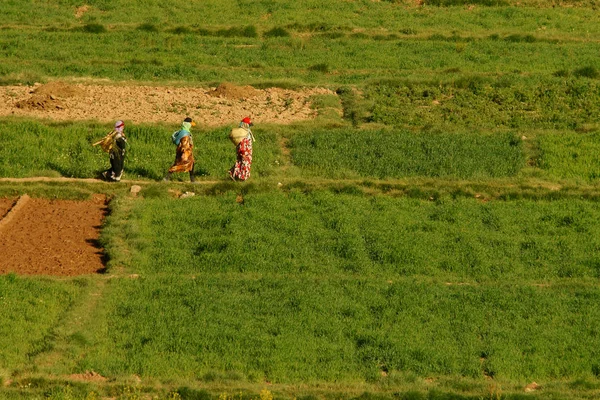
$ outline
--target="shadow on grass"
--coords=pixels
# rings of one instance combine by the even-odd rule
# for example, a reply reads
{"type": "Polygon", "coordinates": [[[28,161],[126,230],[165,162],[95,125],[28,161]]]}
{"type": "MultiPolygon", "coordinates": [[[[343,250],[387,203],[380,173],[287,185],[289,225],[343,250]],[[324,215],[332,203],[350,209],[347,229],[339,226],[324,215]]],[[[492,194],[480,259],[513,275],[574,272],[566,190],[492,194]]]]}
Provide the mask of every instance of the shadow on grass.
{"type": "Polygon", "coordinates": [[[165,165],[165,169],[161,174],[143,167],[125,168],[125,174],[131,177],[136,177],[145,178],[157,181],[159,181],[163,179],[167,172],[169,165],[165,165]]]}

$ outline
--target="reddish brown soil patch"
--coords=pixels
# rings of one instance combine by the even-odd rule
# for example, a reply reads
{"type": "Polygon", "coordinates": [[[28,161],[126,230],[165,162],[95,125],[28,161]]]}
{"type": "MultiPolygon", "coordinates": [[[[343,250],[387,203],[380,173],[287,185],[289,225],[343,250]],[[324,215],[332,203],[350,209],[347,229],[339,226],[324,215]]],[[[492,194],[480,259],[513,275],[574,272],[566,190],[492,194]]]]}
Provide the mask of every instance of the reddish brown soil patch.
{"type": "MultiPolygon", "coordinates": [[[[95,273],[103,271],[102,252],[97,243],[101,223],[106,213],[105,197],[97,197],[91,201],[76,201],[37,199],[30,199],[22,204],[20,208],[9,214],[10,219],[0,227],[0,274],[12,272],[25,275],[35,274],[69,276],[95,273]]],[[[4,204],[10,200],[3,199],[0,204],[4,204]]]]}
{"type": "Polygon", "coordinates": [[[0,198],[0,220],[2,220],[2,219],[11,208],[15,202],[15,200],[13,199],[0,198]]]}

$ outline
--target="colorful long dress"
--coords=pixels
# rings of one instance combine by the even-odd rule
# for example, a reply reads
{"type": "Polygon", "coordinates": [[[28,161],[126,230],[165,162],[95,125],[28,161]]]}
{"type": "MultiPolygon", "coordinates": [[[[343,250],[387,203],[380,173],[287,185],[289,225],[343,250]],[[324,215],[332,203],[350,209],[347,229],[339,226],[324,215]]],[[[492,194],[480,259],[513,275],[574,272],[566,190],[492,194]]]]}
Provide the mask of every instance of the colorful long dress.
{"type": "Polygon", "coordinates": [[[252,161],[252,139],[250,133],[246,138],[242,139],[236,148],[237,155],[237,159],[233,167],[230,169],[229,174],[232,179],[237,180],[246,181],[250,176],[250,172],[252,161]]]}
{"type": "Polygon", "coordinates": [[[168,171],[169,173],[178,172],[189,172],[193,171],[194,165],[193,147],[193,143],[191,135],[188,135],[181,138],[177,147],[175,161],[168,171]]]}

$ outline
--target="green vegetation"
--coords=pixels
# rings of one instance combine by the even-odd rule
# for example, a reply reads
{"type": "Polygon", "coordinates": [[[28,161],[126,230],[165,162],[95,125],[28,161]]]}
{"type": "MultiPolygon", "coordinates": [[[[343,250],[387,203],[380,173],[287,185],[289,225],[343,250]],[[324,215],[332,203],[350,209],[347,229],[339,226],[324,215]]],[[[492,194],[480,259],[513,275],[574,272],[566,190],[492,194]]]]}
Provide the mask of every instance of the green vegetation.
{"type": "Polygon", "coordinates": [[[347,129],[312,130],[310,134],[294,135],[290,144],[292,157],[295,164],[310,171],[313,175],[331,178],[369,177],[382,179],[418,176],[435,177],[478,178],[508,177],[516,175],[524,165],[524,159],[521,140],[513,134],[494,135],[476,134],[413,133],[406,131],[369,131],[345,128],[347,129]]]}
{"type": "Polygon", "coordinates": [[[559,178],[573,180],[583,182],[597,182],[600,177],[600,136],[598,131],[588,132],[572,132],[550,135],[545,135],[540,138],[540,151],[541,153],[539,157],[540,167],[547,171],[552,176],[559,178]]]}
{"type": "Polygon", "coordinates": [[[578,7],[538,7],[514,6],[466,8],[429,6],[400,6],[392,2],[316,2],[297,4],[286,2],[268,5],[211,0],[196,4],[172,2],[168,13],[156,2],[141,4],[123,0],[110,6],[106,2],[90,4],[79,17],[75,6],[66,4],[59,6],[35,3],[5,4],[0,20],[0,81],[6,84],[65,77],[85,77],[150,81],[174,80],[197,84],[224,80],[246,84],[259,84],[267,80],[280,80],[312,85],[362,84],[366,80],[404,77],[410,79],[436,81],[451,78],[446,71],[459,69],[462,73],[480,76],[502,76],[508,73],[521,73],[545,79],[556,71],[575,70],[579,76],[597,79],[597,61],[600,20],[591,3],[578,7]],[[311,66],[327,65],[327,69],[314,71],[311,66]]]}
{"type": "MultiPolygon", "coordinates": [[[[394,178],[412,176],[478,178],[514,176],[523,166],[523,154],[521,142],[514,134],[497,135],[475,134],[415,134],[404,131],[366,131],[354,129],[312,130],[308,133],[299,128],[290,143],[293,163],[307,174],[326,177],[357,176],[379,178],[394,178]]],[[[61,176],[85,178],[94,177],[108,165],[107,156],[98,148],[90,145],[110,130],[108,126],[81,123],[45,125],[38,122],[8,121],[0,126],[0,176],[26,177],[31,176],[61,176]]],[[[174,147],[170,142],[170,134],[175,128],[128,125],[127,133],[129,144],[125,173],[131,178],[162,179],[174,156],[174,147]]],[[[220,128],[207,131],[194,131],[197,163],[196,175],[221,179],[234,160],[233,147],[227,139],[228,128],[220,128]]],[[[260,138],[260,154],[253,168],[255,177],[267,177],[277,172],[275,168],[281,157],[275,133],[270,130],[257,129],[257,134],[260,138]]]]}
{"type": "Polygon", "coordinates": [[[285,29],[280,27],[276,27],[264,33],[264,37],[286,37],[290,36],[290,33],[285,29]]]}
{"type": "Polygon", "coordinates": [[[368,120],[385,124],[415,127],[440,127],[447,129],[455,127],[475,127],[482,129],[510,128],[515,129],[576,129],[586,124],[600,120],[600,81],[582,78],[577,79],[553,78],[542,79],[522,78],[515,74],[510,74],[497,78],[485,78],[461,74],[461,76],[447,83],[438,84],[404,81],[381,81],[368,86],[363,97],[372,104],[368,120]]]}
{"type": "MultiPolygon", "coordinates": [[[[362,84],[365,80],[403,77],[412,80],[440,81],[453,76],[446,71],[455,69],[478,76],[499,76],[505,73],[533,73],[535,77],[545,78],[556,71],[584,68],[595,64],[599,48],[597,42],[570,41],[559,45],[549,42],[510,42],[485,38],[455,42],[442,37],[409,37],[389,40],[362,39],[344,35],[334,38],[319,34],[308,38],[286,37],[258,38],[256,30],[235,27],[208,32],[208,36],[193,33],[190,27],[176,26],[165,32],[151,32],[134,28],[97,34],[75,31],[33,31],[10,28],[3,30],[3,38],[0,47],[0,77],[6,84],[18,80],[27,83],[32,76],[38,79],[68,77],[85,77],[149,81],[177,80],[198,84],[217,81],[227,81],[256,84],[266,80],[292,80],[301,84],[321,85],[362,84]],[[316,74],[310,66],[328,64],[328,75],[316,74]],[[572,61],[572,54],[577,54],[577,59],[572,61]]],[[[592,71],[583,70],[581,74],[593,76],[592,71]]]]}
{"type": "MultiPolygon", "coordinates": [[[[528,135],[520,137],[517,129],[496,129],[491,132],[479,131],[466,132],[464,128],[452,126],[449,132],[428,125],[417,131],[409,131],[410,124],[405,128],[372,129],[328,126],[330,119],[324,118],[323,122],[282,127],[263,126],[256,129],[258,154],[253,165],[253,180],[307,178],[350,179],[367,178],[371,179],[432,178],[481,180],[500,178],[522,178],[533,176],[553,181],[560,180],[576,183],[596,184],[600,171],[600,160],[598,156],[598,130],[596,125],[581,124],[578,131],[560,130],[530,130],[520,133],[528,135]],[[290,156],[285,156],[279,143],[284,138],[287,142],[290,156]],[[286,165],[293,168],[286,171],[280,169],[286,165]]],[[[104,136],[111,126],[95,123],[44,123],[11,119],[5,120],[0,125],[0,177],[31,177],[35,176],[93,178],[109,166],[107,154],[91,144],[104,136]]],[[[170,135],[177,127],[128,124],[126,131],[129,143],[125,169],[126,179],[161,180],[174,158],[174,147],[170,142],[170,135]]],[[[195,129],[193,133],[195,142],[196,174],[201,180],[223,179],[234,161],[234,149],[227,137],[229,127],[209,129],[195,129]]],[[[331,110],[339,106],[338,100],[329,96],[314,98],[318,110],[331,110]]],[[[188,180],[184,173],[174,179],[188,180]]]]}
{"type": "MultiPolygon", "coordinates": [[[[111,199],[100,240],[108,260],[107,274],[81,278],[0,276],[0,397],[11,399],[272,399],[449,400],[593,399],[600,397],[599,313],[600,243],[600,121],[600,17],[597,0],[446,0],[328,1],[256,1],[208,0],[200,2],[147,2],[92,0],[85,4],[65,0],[58,2],[4,2],[0,17],[0,84],[28,84],[55,79],[104,79],[142,83],[205,86],[224,81],[258,87],[326,86],[337,93],[312,97],[317,120],[286,126],[259,124],[251,181],[236,184],[225,177],[235,157],[226,127],[193,130],[199,185],[188,184],[184,173],[171,183],[158,183],[175,157],[170,135],[178,127],[127,124],[128,149],[124,183],[0,181],[0,197],[32,196],[83,199],[101,191],[111,199]],[[79,381],[71,375],[92,372],[108,379],[79,381]],[[133,179],[143,186],[136,198],[128,191],[133,179]],[[526,394],[525,386],[534,381],[542,386],[526,394]],[[183,191],[195,192],[195,197],[176,198],[183,191]]],[[[112,128],[94,121],[53,123],[3,117],[0,121],[0,178],[51,177],[92,178],[108,166],[108,156],[90,145],[112,128]]]]}
{"type": "Polygon", "coordinates": [[[595,320],[600,316],[596,304],[600,298],[598,289],[579,285],[550,288],[517,285],[461,286],[407,280],[391,281],[338,277],[309,279],[286,276],[213,275],[177,276],[118,281],[111,289],[109,299],[108,337],[93,347],[81,365],[110,375],[135,374],[172,379],[207,381],[218,379],[234,381],[307,382],[331,381],[344,382],[367,381],[381,386],[408,376],[454,375],[475,378],[486,376],[501,380],[558,379],[572,375],[594,381],[599,341],[595,320]]]}
{"type": "MultiPolygon", "coordinates": [[[[101,139],[112,128],[108,125],[75,123],[45,125],[38,122],[10,120],[0,125],[0,176],[24,177],[33,176],[61,176],[83,178],[92,178],[98,176],[99,172],[109,167],[107,154],[91,144],[101,139]]],[[[143,126],[128,125],[126,132],[129,143],[125,173],[131,179],[143,178],[155,180],[162,179],[175,158],[175,147],[171,142],[170,136],[178,127],[143,126]]],[[[197,130],[193,132],[197,164],[194,172],[200,177],[216,178],[224,176],[235,160],[235,149],[227,137],[230,130],[226,127],[207,131],[197,130]]],[[[273,134],[258,129],[256,134],[260,136],[261,157],[256,158],[257,176],[269,174],[279,151],[273,134]]]]}
{"type": "MultiPolygon", "coordinates": [[[[1,299],[20,306],[2,314],[2,325],[11,331],[22,324],[18,317],[40,302],[65,313],[46,327],[35,320],[35,328],[45,333],[41,350],[32,354],[40,342],[33,329],[20,336],[22,344],[2,366],[11,371],[18,365],[21,386],[29,382],[25,372],[34,367],[38,374],[64,375],[93,371],[108,377],[142,376],[176,385],[260,387],[266,380],[274,385],[335,383],[352,386],[358,383],[385,399],[394,391],[421,390],[425,378],[436,376],[438,392],[456,392],[458,397],[489,390],[485,377],[506,390],[518,390],[518,382],[549,382],[545,394],[568,390],[551,382],[567,380],[582,393],[597,391],[598,354],[597,305],[600,294],[595,282],[600,275],[597,204],[582,200],[483,202],[479,200],[443,198],[438,201],[292,189],[281,193],[247,191],[240,202],[236,191],[178,200],[166,196],[159,196],[143,190],[144,201],[116,200],[102,239],[112,260],[109,275],[119,266],[137,275],[120,274],[109,279],[40,282],[9,275],[0,281],[1,299]],[[104,300],[90,312],[82,313],[94,292],[104,300]],[[28,290],[37,300],[22,304],[23,290],[28,290]],[[65,290],[78,305],[65,308],[65,290]],[[45,287],[47,297],[39,297],[37,286],[45,287]],[[78,325],[66,323],[80,317],[78,325]]],[[[89,393],[94,387],[85,385],[77,390],[89,393]]],[[[54,383],[36,383],[47,390],[54,383]]],[[[93,390],[116,390],[109,386],[93,390]]]]}
{"type": "Polygon", "coordinates": [[[89,24],[85,24],[82,28],[83,32],[92,33],[103,33],[107,31],[105,27],[103,25],[95,23],[87,23],[89,24]]]}
{"type": "Polygon", "coordinates": [[[63,283],[47,279],[20,278],[13,274],[0,276],[0,304],[2,311],[0,315],[0,347],[3,351],[0,355],[0,382],[8,377],[2,373],[7,370],[20,370],[33,358],[42,353],[49,351],[53,345],[53,329],[74,304],[78,297],[80,290],[78,286],[85,285],[85,281],[81,280],[68,283],[63,283]]]}
{"type": "Polygon", "coordinates": [[[244,195],[241,205],[232,192],[216,197],[200,197],[174,203],[171,199],[147,199],[132,211],[134,231],[126,227],[125,236],[131,239],[128,248],[137,249],[132,255],[131,265],[144,274],[250,273],[261,275],[345,275],[393,280],[399,277],[425,276],[450,281],[484,281],[543,282],[560,278],[600,278],[600,241],[596,222],[600,217],[596,203],[575,200],[493,202],[485,203],[475,199],[428,200],[337,194],[319,191],[308,194],[293,190],[288,194],[269,193],[244,195]],[[176,215],[180,224],[172,223],[176,215]]]}

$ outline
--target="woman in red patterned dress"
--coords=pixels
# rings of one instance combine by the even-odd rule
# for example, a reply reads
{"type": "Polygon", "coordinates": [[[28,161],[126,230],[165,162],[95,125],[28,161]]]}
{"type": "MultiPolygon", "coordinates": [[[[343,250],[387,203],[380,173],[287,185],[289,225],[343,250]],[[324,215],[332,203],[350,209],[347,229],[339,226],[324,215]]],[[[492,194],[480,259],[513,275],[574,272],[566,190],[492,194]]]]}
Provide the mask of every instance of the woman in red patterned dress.
{"type": "Polygon", "coordinates": [[[250,177],[250,172],[252,161],[252,145],[254,141],[254,138],[250,128],[253,124],[250,117],[246,117],[240,122],[239,127],[247,130],[247,135],[239,143],[236,147],[237,157],[236,163],[234,165],[229,171],[229,175],[233,181],[239,180],[244,181],[250,177]]]}

